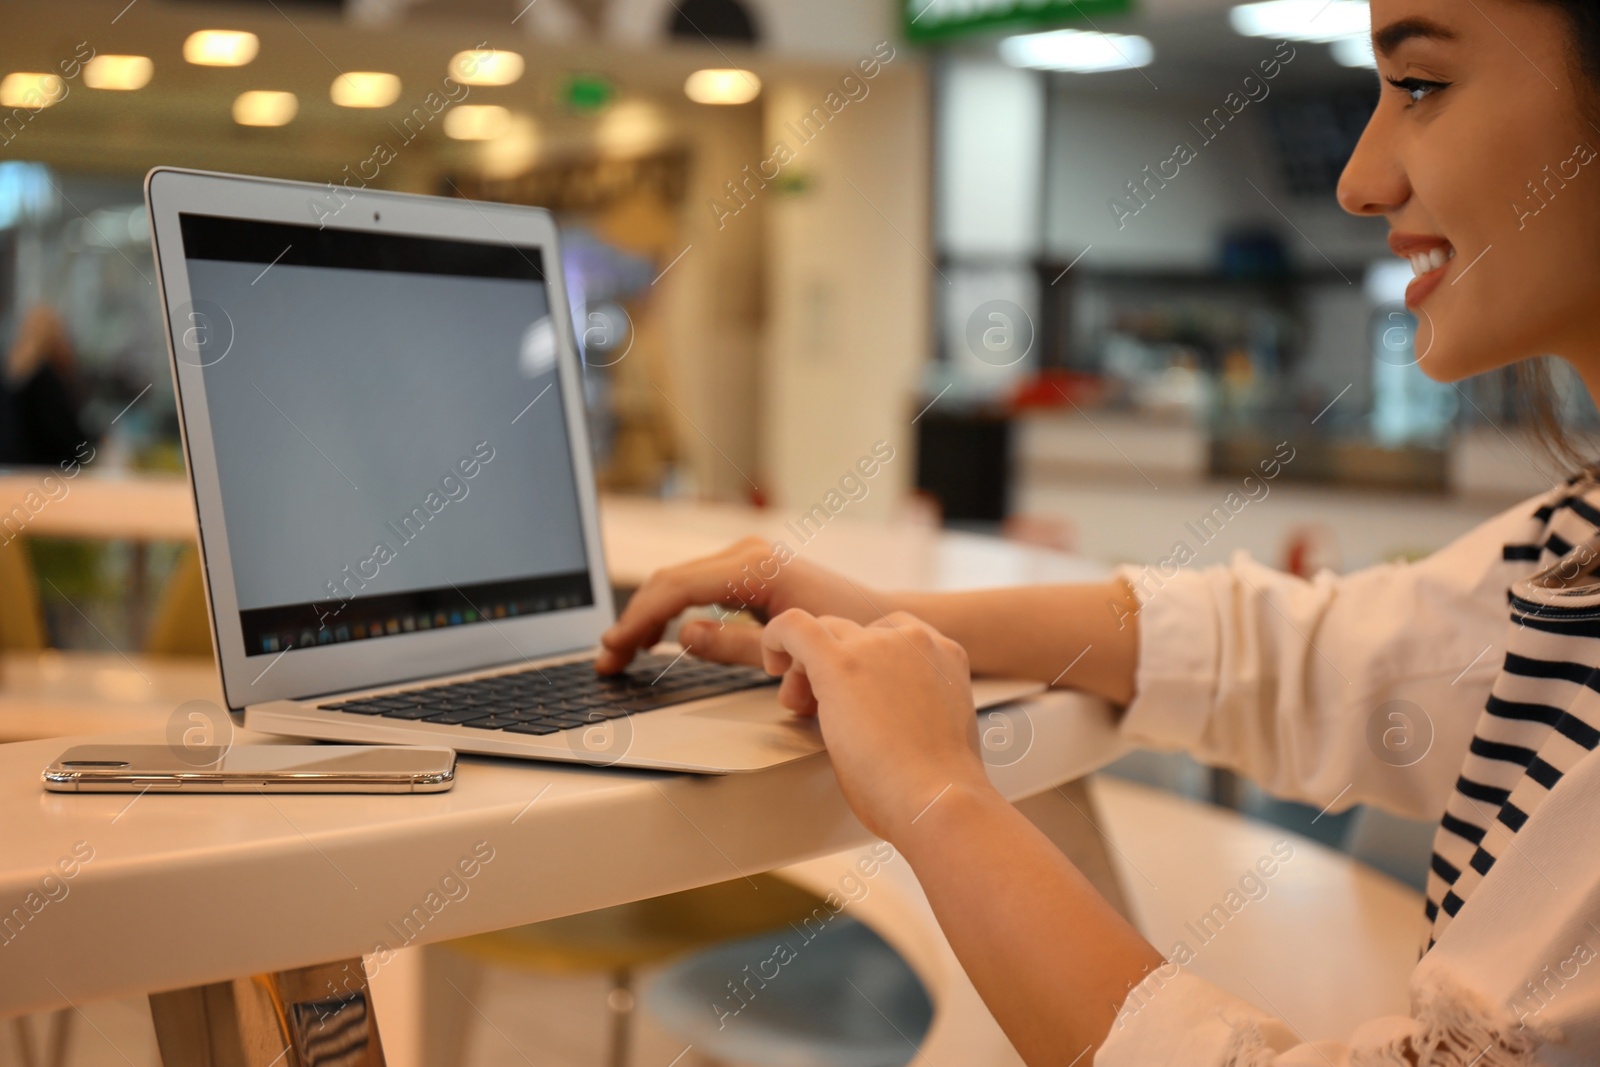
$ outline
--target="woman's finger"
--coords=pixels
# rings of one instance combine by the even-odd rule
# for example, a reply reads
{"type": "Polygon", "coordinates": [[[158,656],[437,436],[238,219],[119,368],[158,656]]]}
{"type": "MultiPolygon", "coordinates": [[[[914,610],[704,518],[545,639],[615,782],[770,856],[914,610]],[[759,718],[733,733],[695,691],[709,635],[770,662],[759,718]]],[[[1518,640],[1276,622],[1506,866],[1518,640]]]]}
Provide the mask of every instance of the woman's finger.
{"type": "Polygon", "coordinates": [[[724,624],[708,620],[695,620],[684,624],[679,633],[679,642],[690,650],[694,656],[712,662],[753,666],[762,666],[761,627],[744,623],[724,624]]]}
{"type": "Polygon", "coordinates": [[[764,668],[772,675],[786,673],[795,662],[803,665],[823,661],[836,646],[837,641],[830,629],[814,616],[802,609],[790,609],[775,617],[763,628],[761,640],[764,668]]]}
{"type": "Polygon", "coordinates": [[[601,637],[602,651],[597,660],[597,668],[603,672],[614,672],[624,668],[638,649],[649,647],[659,641],[668,623],[688,607],[714,604],[741,607],[748,604],[729,576],[738,574],[739,560],[760,555],[756,544],[741,543],[717,555],[661,571],[651,577],[633,596],[619,618],[601,637]]]}
{"type": "Polygon", "coordinates": [[[780,705],[798,715],[807,717],[816,715],[817,703],[807,675],[803,668],[796,666],[785,673],[778,692],[778,698],[780,705]]]}

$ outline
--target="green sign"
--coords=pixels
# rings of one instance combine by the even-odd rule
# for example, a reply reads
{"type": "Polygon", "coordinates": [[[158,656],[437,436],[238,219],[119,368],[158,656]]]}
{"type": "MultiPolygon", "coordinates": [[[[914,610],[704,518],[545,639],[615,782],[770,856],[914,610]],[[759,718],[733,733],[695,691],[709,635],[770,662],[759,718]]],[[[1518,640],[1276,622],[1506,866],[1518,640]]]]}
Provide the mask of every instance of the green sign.
{"type": "Polygon", "coordinates": [[[934,42],[1005,29],[1047,28],[1102,16],[1128,13],[1132,6],[1131,0],[902,0],[904,33],[907,39],[916,42],[934,42]]]}
{"type": "Polygon", "coordinates": [[[576,74],[568,78],[564,86],[563,95],[566,104],[575,111],[589,113],[599,111],[611,102],[615,95],[615,89],[611,82],[602,75],[592,74],[576,74]]]}

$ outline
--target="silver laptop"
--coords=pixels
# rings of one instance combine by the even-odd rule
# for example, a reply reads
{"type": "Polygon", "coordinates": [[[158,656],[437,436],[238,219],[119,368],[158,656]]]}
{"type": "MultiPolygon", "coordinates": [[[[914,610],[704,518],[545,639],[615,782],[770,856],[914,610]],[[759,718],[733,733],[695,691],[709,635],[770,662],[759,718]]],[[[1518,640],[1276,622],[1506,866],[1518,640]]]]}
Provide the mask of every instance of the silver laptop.
{"type": "MultiPolygon", "coordinates": [[[[770,679],[754,669],[707,664],[663,645],[612,679],[597,678],[591,659],[615,614],[602,549],[578,355],[553,216],[537,209],[158,168],[145,183],[182,430],[196,503],[211,625],[226,701],[251,730],[344,742],[446,745],[465,752],[708,773],[751,771],[813,754],[824,747],[814,722],[795,718],[777,703],[770,679]]],[[[1040,689],[1034,683],[984,681],[978,696],[985,707],[1040,689]]]]}

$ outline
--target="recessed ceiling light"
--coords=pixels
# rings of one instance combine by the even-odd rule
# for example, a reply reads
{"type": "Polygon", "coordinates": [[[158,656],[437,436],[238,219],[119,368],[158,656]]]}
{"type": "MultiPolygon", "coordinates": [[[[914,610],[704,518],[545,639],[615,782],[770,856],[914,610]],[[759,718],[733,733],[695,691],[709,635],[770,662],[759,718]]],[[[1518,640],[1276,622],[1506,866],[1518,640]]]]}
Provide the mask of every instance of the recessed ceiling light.
{"type": "Polygon", "coordinates": [[[1131,69],[1147,66],[1153,60],[1154,50],[1149,40],[1141,36],[1065,29],[1011,37],[1000,42],[1002,60],[1015,67],[1087,73],[1131,69]]]}
{"type": "Polygon", "coordinates": [[[185,40],[183,48],[184,59],[192,64],[210,66],[242,66],[252,61],[259,52],[259,40],[255,34],[244,31],[214,30],[202,30],[193,33],[185,40]]]}
{"type": "Polygon", "coordinates": [[[261,127],[274,127],[286,125],[295,118],[298,108],[297,96],[290,92],[257,90],[241,93],[233,104],[232,115],[235,122],[242,125],[261,127]]]}
{"type": "Polygon", "coordinates": [[[612,156],[640,156],[659,148],[671,135],[670,127],[655,104],[641,100],[624,100],[609,108],[598,120],[594,133],[595,142],[604,154],[612,156]]]}
{"type": "Polygon", "coordinates": [[[350,72],[341,75],[333,81],[331,88],[331,98],[336,105],[351,108],[380,108],[388,106],[397,100],[401,91],[401,80],[394,74],[379,72],[350,72]]]}
{"type": "Polygon", "coordinates": [[[1240,35],[1290,40],[1331,41],[1345,37],[1370,35],[1371,26],[1370,6],[1366,0],[1268,0],[1262,2],[1237,5],[1229,13],[1230,24],[1240,35]]]}
{"type": "Polygon", "coordinates": [[[761,82],[758,76],[750,71],[734,68],[720,69],[702,69],[691,74],[685,84],[685,93],[694,102],[711,105],[736,105],[751,102],[761,93],[761,82]]]}
{"type": "MultiPolygon", "coordinates": [[[[495,179],[509,179],[525,174],[538,159],[540,146],[539,128],[529,116],[520,113],[512,115],[503,132],[492,138],[476,143],[476,166],[484,177],[495,179]]],[[[528,359],[530,352],[525,347],[524,358],[528,359]]],[[[555,355],[552,347],[550,354],[555,355]]]]}
{"type": "Polygon", "coordinates": [[[447,136],[459,140],[487,140],[497,137],[507,129],[510,124],[511,114],[506,108],[496,105],[458,105],[445,113],[443,127],[447,136]]]}
{"type": "Polygon", "coordinates": [[[522,77],[525,67],[523,56],[511,51],[488,49],[476,49],[455,53],[448,66],[450,76],[464,85],[495,86],[512,84],[522,77]]]}
{"type": "Polygon", "coordinates": [[[0,81],[0,106],[38,110],[51,106],[65,96],[66,88],[60,77],[50,73],[13,72],[0,81]]]}
{"type": "Polygon", "coordinates": [[[153,72],[153,62],[146,56],[104,54],[93,57],[83,68],[84,84],[93,89],[121,91],[131,91],[141,89],[150,82],[153,72]]]}

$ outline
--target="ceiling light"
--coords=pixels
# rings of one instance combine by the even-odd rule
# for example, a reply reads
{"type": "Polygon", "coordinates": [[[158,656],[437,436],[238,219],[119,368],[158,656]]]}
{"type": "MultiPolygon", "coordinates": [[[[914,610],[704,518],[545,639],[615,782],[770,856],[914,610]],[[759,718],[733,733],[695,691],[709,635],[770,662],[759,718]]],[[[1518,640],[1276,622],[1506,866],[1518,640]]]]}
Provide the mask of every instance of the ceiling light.
{"type": "Polygon", "coordinates": [[[1330,51],[1335,61],[1347,67],[1376,69],[1377,65],[1370,36],[1363,35],[1341,38],[1330,43],[1330,51]]]}
{"type": "Polygon", "coordinates": [[[733,68],[721,69],[702,69],[691,74],[685,84],[685,93],[693,102],[711,105],[735,105],[747,103],[755,99],[761,91],[761,82],[758,76],[749,71],[733,68]]]}
{"type": "Polygon", "coordinates": [[[57,75],[45,73],[15,72],[6,76],[0,83],[0,104],[6,107],[39,110],[50,106],[64,98],[66,91],[64,83],[57,75]]]}
{"type": "Polygon", "coordinates": [[[510,126],[510,113],[506,108],[496,105],[458,105],[445,113],[443,127],[447,136],[459,140],[487,140],[497,137],[510,126]]]}
{"type": "Polygon", "coordinates": [[[528,115],[517,114],[510,117],[502,132],[493,138],[481,141],[476,147],[476,157],[478,168],[484,177],[492,179],[511,179],[527,173],[538,158],[540,143],[538,127],[528,115]]]}
{"type": "Polygon", "coordinates": [[[398,100],[401,90],[401,81],[395,74],[377,72],[350,72],[341,75],[333,81],[331,88],[331,101],[340,106],[350,108],[379,108],[386,107],[398,100]]]}
{"type": "Polygon", "coordinates": [[[525,65],[522,55],[514,52],[490,49],[460,51],[453,56],[448,66],[449,75],[461,84],[484,86],[495,86],[512,84],[522,77],[525,65]]]}
{"type": "Polygon", "coordinates": [[[624,100],[608,109],[599,119],[594,130],[594,141],[604,154],[610,156],[641,156],[658,149],[670,138],[671,130],[655,104],[641,100],[624,100]]]}
{"type": "Polygon", "coordinates": [[[294,93],[277,91],[248,91],[239,95],[233,104],[232,115],[235,122],[241,125],[261,127],[273,127],[287,125],[295,116],[299,107],[294,93]]]}
{"type": "Polygon", "coordinates": [[[1002,60],[1014,67],[1087,73],[1131,69],[1147,66],[1153,59],[1153,48],[1149,40],[1140,36],[1065,29],[1011,37],[1000,42],[1002,60]]]}
{"type": "Polygon", "coordinates": [[[1230,22],[1235,31],[1244,36],[1265,37],[1286,40],[1331,41],[1344,37],[1369,35],[1371,30],[1370,8],[1366,0],[1268,0],[1236,6],[1230,11],[1230,22]]]}
{"type": "Polygon", "coordinates": [[[255,34],[243,31],[213,30],[202,30],[191,34],[184,42],[183,51],[185,60],[192,64],[210,66],[240,66],[250,63],[256,56],[259,49],[259,40],[255,34]]]}
{"type": "Polygon", "coordinates": [[[141,89],[151,80],[154,65],[149,57],[135,55],[116,55],[106,54],[94,56],[83,68],[83,81],[89,88],[102,90],[129,91],[141,89]]]}

